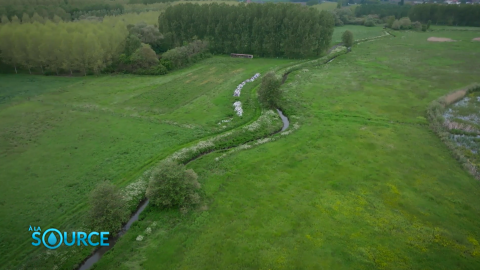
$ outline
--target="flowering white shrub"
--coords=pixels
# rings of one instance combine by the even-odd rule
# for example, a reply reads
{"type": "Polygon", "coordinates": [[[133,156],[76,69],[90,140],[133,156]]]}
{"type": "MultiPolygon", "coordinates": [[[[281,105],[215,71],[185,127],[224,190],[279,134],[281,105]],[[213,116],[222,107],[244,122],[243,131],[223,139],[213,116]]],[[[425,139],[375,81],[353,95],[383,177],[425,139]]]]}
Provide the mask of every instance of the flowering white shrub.
{"type": "Polygon", "coordinates": [[[236,101],[233,105],[235,107],[234,109],[238,116],[242,116],[243,114],[242,103],[240,101],[236,101]]]}
{"type": "Polygon", "coordinates": [[[144,238],[144,236],[140,235],[138,237],[137,235],[136,241],[142,241],[144,238]]]}
{"type": "Polygon", "coordinates": [[[262,126],[270,126],[272,122],[278,119],[278,115],[272,110],[267,110],[269,111],[264,112],[257,120],[249,125],[244,127],[244,129],[249,131],[251,132],[256,130],[262,126]]]}
{"type": "Polygon", "coordinates": [[[247,82],[252,82],[259,77],[260,77],[260,73],[256,73],[252,78],[246,80],[239,85],[237,87],[235,91],[234,90],[234,95],[232,96],[239,97],[242,89],[247,82]]]}
{"type": "MultiPolygon", "coordinates": [[[[142,197],[146,190],[148,184],[147,180],[143,177],[140,177],[138,180],[130,184],[123,189],[123,194],[126,201],[129,202],[136,198],[142,197]]],[[[144,176],[147,172],[148,174],[148,171],[144,173],[144,176]]]]}
{"type": "Polygon", "coordinates": [[[146,234],[151,234],[152,231],[151,227],[148,227],[145,231],[146,234]]]}
{"type": "Polygon", "coordinates": [[[233,118],[228,118],[230,119],[222,120],[217,124],[220,125],[223,123],[227,123],[230,122],[233,118]]]}
{"type": "Polygon", "coordinates": [[[272,138],[263,138],[265,139],[260,139],[255,142],[255,145],[258,145],[266,143],[272,140],[272,138]]]}
{"type": "Polygon", "coordinates": [[[330,54],[333,54],[338,53],[342,51],[345,51],[347,48],[344,46],[339,46],[337,47],[330,52],[330,54]]]}

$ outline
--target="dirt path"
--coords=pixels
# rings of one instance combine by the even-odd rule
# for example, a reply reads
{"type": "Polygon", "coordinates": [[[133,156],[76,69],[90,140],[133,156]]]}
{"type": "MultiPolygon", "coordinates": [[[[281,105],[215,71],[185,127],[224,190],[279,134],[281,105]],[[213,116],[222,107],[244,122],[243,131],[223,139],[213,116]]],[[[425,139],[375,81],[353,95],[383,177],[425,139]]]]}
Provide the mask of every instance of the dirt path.
{"type": "Polygon", "coordinates": [[[426,40],[432,42],[453,42],[456,41],[449,38],[435,37],[434,37],[430,37],[426,40]]]}

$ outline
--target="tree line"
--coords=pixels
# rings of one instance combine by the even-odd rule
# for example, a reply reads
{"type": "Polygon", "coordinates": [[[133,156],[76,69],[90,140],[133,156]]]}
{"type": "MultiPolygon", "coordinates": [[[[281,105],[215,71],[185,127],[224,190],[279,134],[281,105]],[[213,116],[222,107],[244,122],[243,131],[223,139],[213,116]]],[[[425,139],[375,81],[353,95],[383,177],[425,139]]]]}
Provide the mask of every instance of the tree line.
{"type": "Polygon", "coordinates": [[[56,74],[67,72],[71,74],[75,71],[79,71],[86,75],[89,71],[97,73],[107,66],[112,64],[116,57],[120,55],[124,49],[124,42],[129,33],[125,25],[120,21],[113,27],[107,24],[90,22],[57,22],[48,21],[44,24],[36,22],[27,24],[10,23],[0,26],[0,47],[2,62],[9,64],[17,71],[19,67],[26,69],[30,72],[37,71],[44,73],[48,70],[56,74]]]}
{"type": "Polygon", "coordinates": [[[355,9],[355,16],[359,17],[363,16],[376,14],[381,18],[388,16],[394,16],[398,19],[403,17],[407,17],[411,8],[414,6],[410,5],[405,5],[385,4],[362,4],[355,9]]]}
{"type": "Polygon", "coordinates": [[[414,5],[409,13],[409,16],[412,21],[428,22],[430,20],[435,24],[457,25],[464,26],[480,26],[480,5],[450,5],[430,4],[414,5]]]}
{"type": "Polygon", "coordinates": [[[160,31],[164,34],[165,42],[170,43],[174,47],[187,43],[197,38],[209,42],[211,52],[215,53],[228,54],[232,52],[254,54],[260,56],[282,56],[294,58],[316,56],[320,55],[329,46],[333,32],[334,18],[329,12],[324,11],[320,12],[312,8],[308,8],[293,4],[253,4],[233,6],[222,4],[215,4],[201,5],[188,3],[169,7],[159,16],[158,23],[160,31]]]}
{"type": "Polygon", "coordinates": [[[419,21],[423,23],[430,21],[436,24],[456,25],[465,26],[480,26],[480,5],[463,5],[428,4],[408,5],[380,4],[374,4],[372,5],[362,5],[356,8],[355,13],[356,17],[375,14],[382,18],[389,16],[393,16],[397,19],[404,17],[408,17],[413,21],[419,21]]]}
{"type": "Polygon", "coordinates": [[[35,22],[22,24],[15,22],[0,25],[0,63],[8,64],[17,74],[20,69],[30,73],[53,74],[57,75],[79,73],[83,75],[103,73],[129,73],[145,75],[163,75],[169,71],[187,66],[211,55],[208,51],[208,42],[197,40],[183,46],[172,48],[163,43],[164,36],[160,33],[158,27],[143,22],[125,25],[124,21],[111,16],[102,22],[89,21],[73,22],[64,22],[60,20],[56,23],[49,20],[43,23],[35,22]],[[156,54],[164,52],[160,57],[156,54]]]}
{"type": "Polygon", "coordinates": [[[52,19],[55,15],[66,21],[78,19],[82,15],[90,15],[101,16],[121,14],[123,13],[125,9],[123,4],[119,1],[103,0],[0,0],[0,17],[3,16],[11,20],[15,17],[21,19],[26,13],[29,17],[33,17],[36,13],[40,17],[52,19]]]}

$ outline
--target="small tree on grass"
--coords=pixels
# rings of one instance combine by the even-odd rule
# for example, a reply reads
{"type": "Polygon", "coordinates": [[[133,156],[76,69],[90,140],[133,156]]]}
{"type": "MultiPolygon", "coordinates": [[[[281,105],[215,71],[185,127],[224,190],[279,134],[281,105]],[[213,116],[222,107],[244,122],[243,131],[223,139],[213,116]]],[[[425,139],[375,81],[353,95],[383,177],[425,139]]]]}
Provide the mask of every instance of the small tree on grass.
{"type": "Polygon", "coordinates": [[[183,213],[189,208],[200,203],[200,196],[197,191],[200,187],[197,174],[192,169],[186,170],[184,165],[173,162],[163,162],[152,172],[147,190],[146,195],[152,205],[162,208],[179,208],[183,213]]]}
{"type": "Polygon", "coordinates": [[[259,92],[259,99],[263,105],[267,108],[274,108],[278,106],[278,103],[281,97],[281,93],[280,89],[281,83],[281,79],[274,74],[273,72],[269,72],[263,77],[259,92]]]}
{"type": "Polygon", "coordinates": [[[352,32],[351,32],[348,30],[347,30],[343,33],[342,38],[343,45],[347,47],[347,48],[352,46],[354,41],[352,32]]]}
{"type": "Polygon", "coordinates": [[[108,181],[105,181],[101,183],[91,192],[89,200],[90,206],[90,210],[88,216],[88,222],[93,230],[116,232],[120,230],[123,223],[127,221],[129,215],[126,202],[122,193],[117,187],[108,181]]]}

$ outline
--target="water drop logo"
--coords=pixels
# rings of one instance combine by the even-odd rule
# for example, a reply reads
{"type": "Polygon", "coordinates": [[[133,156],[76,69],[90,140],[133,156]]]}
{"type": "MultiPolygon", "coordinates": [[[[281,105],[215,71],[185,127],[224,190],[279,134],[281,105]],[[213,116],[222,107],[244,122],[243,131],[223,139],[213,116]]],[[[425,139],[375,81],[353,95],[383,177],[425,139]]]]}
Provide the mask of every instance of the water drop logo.
{"type": "Polygon", "coordinates": [[[34,246],[39,246],[42,244],[49,249],[56,249],[63,244],[66,246],[71,246],[75,245],[80,246],[109,246],[108,239],[109,232],[91,232],[88,234],[84,232],[75,232],[75,231],[68,233],[63,231],[63,234],[58,230],[54,228],[47,229],[42,235],[40,227],[34,227],[30,226],[29,231],[33,231],[32,236],[33,241],[32,244],[34,246]]]}
{"type": "Polygon", "coordinates": [[[51,249],[55,249],[59,247],[62,243],[63,241],[63,237],[60,231],[56,229],[52,228],[50,228],[44,232],[42,237],[42,241],[47,248],[51,249]],[[47,236],[49,231],[50,232],[51,232],[47,240],[46,242],[45,240],[46,234],[47,236]],[[58,234],[59,238],[59,241],[57,238],[54,233],[58,234]]]}

